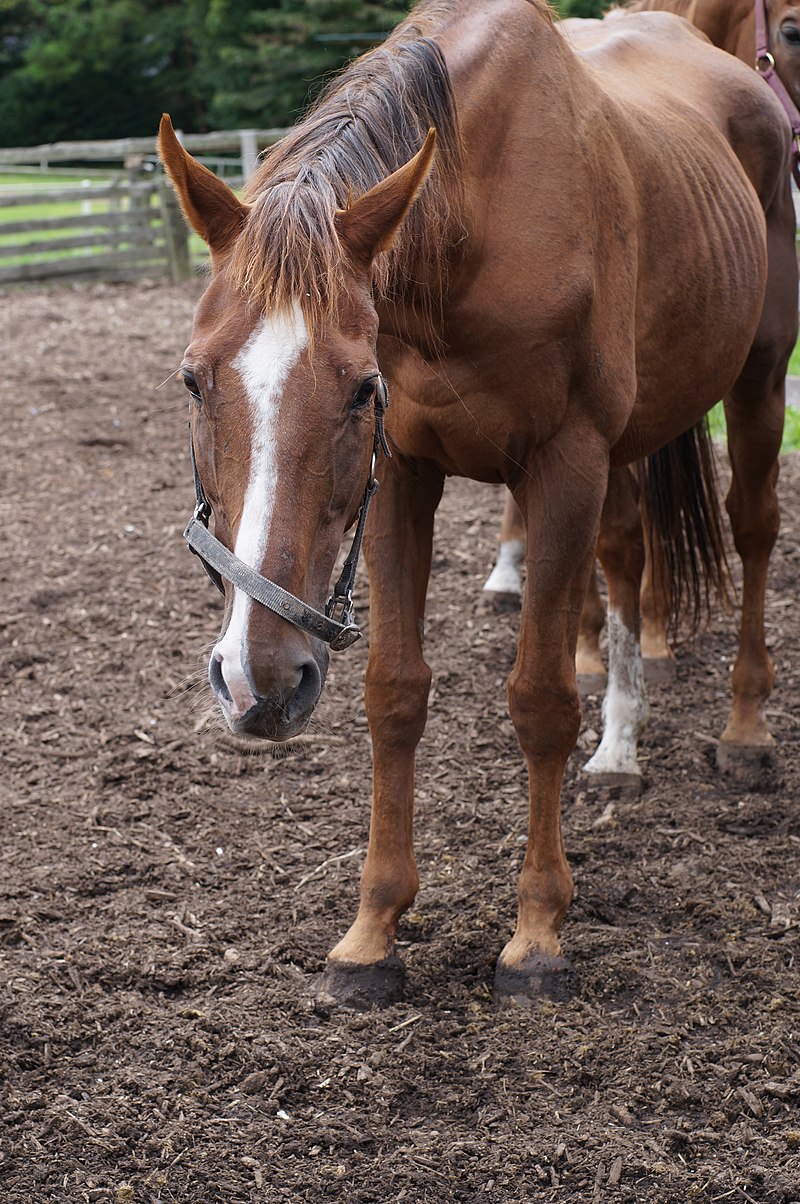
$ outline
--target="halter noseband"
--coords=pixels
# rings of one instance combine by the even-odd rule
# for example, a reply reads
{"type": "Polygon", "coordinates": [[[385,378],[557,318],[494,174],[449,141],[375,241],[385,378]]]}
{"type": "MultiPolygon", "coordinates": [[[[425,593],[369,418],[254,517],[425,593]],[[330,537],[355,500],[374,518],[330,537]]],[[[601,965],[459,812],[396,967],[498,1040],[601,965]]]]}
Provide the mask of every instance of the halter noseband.
{"type": "Polygon", "coordinates": [[[769,34],[766,10],[766,0],[755,0],[755,68],[764,81],[768,84],[782,105],[789,119],[793,131],[792,154],[792,170],[795,180],[800,188],[800,170],[798,163],[800,152],[800,112],[794,102],[775,68],[775,60],[770,51],[769,34]]]}
{"type": "Polygon", "coordinates": [[[392,456],[384,432],[384,415],[389,403],[388,387],[380,372],[374,376],[376,384],[374,402],[375,427],[369,477],[357,518],[354,539],[340,575],[322,613],[249,567],[208,530],[212,509],[200,480],[190,429],[190,453],[196,497],[195,510],[184,532],[184,537],[190,549],[200,560],[207,574],[220,592],[224,593],[224,578],[255,600],[294,625],[330,645],[332,650],[339,651],[351,646],[362,634],[354,619],[353,590],[369,506],[380,485],[374,473],[380,451],[388,458],[392,456]]]}

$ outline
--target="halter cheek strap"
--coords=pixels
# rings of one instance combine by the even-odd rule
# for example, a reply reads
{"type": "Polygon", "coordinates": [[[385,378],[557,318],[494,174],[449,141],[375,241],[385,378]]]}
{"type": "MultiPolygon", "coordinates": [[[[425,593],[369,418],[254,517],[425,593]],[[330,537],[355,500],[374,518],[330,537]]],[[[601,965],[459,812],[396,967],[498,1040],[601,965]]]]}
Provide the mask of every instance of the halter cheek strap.
{"type": "Polygon", "coordinates": [[[798,166],[800,154],[800,112],[794,102],[775,68],[775,60],[769,49],[769,34],[765,0],[755,0],[755,43],[756,47],[755,68],[762,78],[770,87],[781,103],[789,119],[793,134],[792,153],[792,171],[796,182],[800,188],[800,167],[798,166]]]}
{"type": "Polygon", "coordinates": [[[360,638],[362,634],[354,619],[353,591],[370,502],[380,487],[375,472],[378,455],[391,456],[384,429],[384,415],[389,403],[388,389],[382,376],[377,373],[374,403],[375,427],[369,477],[356,523],[356,529],[349,554],[323,612],[318,611],[247,565],[208,530],[212,509],[200,480],[191,433],[189,443],[196,498],[195,510],[184,532],[184,537],[191,551],[198,556],[207,574],[220,592],[224,593],[226,579],[256,601],[296,626],[328,644],[335,651],[343,650],[360,638]]]}

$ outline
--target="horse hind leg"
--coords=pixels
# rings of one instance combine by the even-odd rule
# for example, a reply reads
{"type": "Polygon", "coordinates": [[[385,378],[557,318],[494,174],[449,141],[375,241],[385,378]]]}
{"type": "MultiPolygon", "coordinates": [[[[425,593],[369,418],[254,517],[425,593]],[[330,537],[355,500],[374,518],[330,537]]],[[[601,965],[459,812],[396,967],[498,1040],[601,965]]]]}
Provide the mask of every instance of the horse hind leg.
{"type": "Polygon", "coordinates": [[[732,675],[733,705],[718,747],[719,767],[749,779],[773,759],[774,739],[767,726],[765,707],[774,684],[774,669],[766,647],[764,624],[765,593],[769,560],[780,527],[776,485],[784,419],[786,367],[797,335],[797,264],[794,241],[794,214],[788,185],[777,194],[767,214],[769,265],[765,303],[757,335],[744,369],[725,402],[732,479],[726,503],[732,527],[734,543],[742,564],[742,604],[739,648],[732,675]]]}
{"type": "Polygon", "coordinates": [[[524,520],[512,494],[506,490],[505,502],[496,563],[483,587],[484,603],[489,609],[497,611],[520,610],[523,587],[522,571],[525,558],[526,538],[524,520]]]}
{"type": "Polygon", "coordinates": [[[733,705],[718,746],[719,768],[747,777],[773,761],[774,739],[768,727],[764,709],[774,685],[775,673],[766,645],[764,625],[765,594],[769,559],[780,527],[776,487],[783,420],[784,382],[782,376],[760,392],[743,376],[725,402],[732,476],[726,503],[731,523],[734,543],[742,565],[742,600],[739,646],[732,676],[733,705]]]}
{"type": "Polygon", "coordinates": [[[633,488],[633,477],[627,469],[616,469],[610,475],[608,492],[602,516],[598,552],[606,575],[608,590],[608,684],[603,704],[603,735],[599,747],[583,769],[597,783],[639,788],[642,779],[638,759],[638,742],[646,722],[648,711],[639,636],[639,601],[644,555],[641,519],[633,488]]]}
{"type": "Polygon", "coordinates": [[[640,598],[641,616],[641,645],[646,682],[653,684],[671,682],[676,676],[675,658],[669,644],[667,634],[670,616],[670,597],[666,584],[660,581],[656,573],[649,527],[645,522],[644,531],[645,564],[640,598]]]}
{"type": "Polygon", "coordinates": [[[601,632],[605,623],[605,609],[599,588],[596,562],[591,572],[581,615],[576,652],[576,671],[579,691],[583,697],[600,692],[605,688],[607,675],[600,651],[599,641],[601,632]]]}

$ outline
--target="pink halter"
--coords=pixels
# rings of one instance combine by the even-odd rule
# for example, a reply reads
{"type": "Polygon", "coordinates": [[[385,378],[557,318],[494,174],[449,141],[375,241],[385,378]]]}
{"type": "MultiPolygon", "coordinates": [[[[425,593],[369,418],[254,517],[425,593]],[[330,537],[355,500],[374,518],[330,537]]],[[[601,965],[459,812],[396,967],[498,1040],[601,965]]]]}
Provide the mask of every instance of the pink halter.
{"type": "Polygon", "coordinates": [[[755,0],[755,39],[756,49],[755,68],[780,101],[789,119],[793,133],[793,156],[792,169],[796,182],[800,188],[800,170],[798,166],[800,135],[800,112],[786,89],[775,68],[775,61],[769,49],[769,34],[766,13],[766,0],[755,0]]]}

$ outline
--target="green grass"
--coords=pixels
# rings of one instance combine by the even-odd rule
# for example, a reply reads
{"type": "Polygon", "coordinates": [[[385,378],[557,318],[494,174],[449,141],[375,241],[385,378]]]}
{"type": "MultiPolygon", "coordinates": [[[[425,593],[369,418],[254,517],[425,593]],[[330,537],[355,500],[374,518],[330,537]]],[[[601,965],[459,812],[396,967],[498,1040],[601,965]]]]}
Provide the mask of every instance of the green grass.
{"type": "MultiPolygon", "coordinates": [[[[74,238],[81,235],[81,227],[63,228],[56,227],[47,231],[3,235],[4,222],[19,222],[55,218],[72,218],[80,215],[83,202],[79,200],[62,202],[43,199],[51,189],[80,189],[83,180],[87,180],[93,185],[108,185],[114,177],[106,175],[78,175],[74,178],[23,173],[7,174],[0,172],[0,248],[22,247],[29,242],[44,242],[65,237],[74,238]],[[21,206],[3,206],[2,200],[5,193],[42,193],[43,200],[34,204],[21,206]]],[[[32,254],[22,251],[18,254],[0,256],[0,267],[47,261],[56,253],[59,258],[83,255],[102,248],[76,248],[50,252],[42,250],[32,254]]],[[[203,260],[208,254],[204,243],[192,234],[190,246],[193,261],[203,260]]],[[[98,198],[91,202],[93,214],[108,211],[111,203],[109,198],[98,198]]],[[[115,246],[120,250],[128,249],[129,244],[122,239],[115,246]]],[[[157,196],[151,196],[150,205],[158,209],[157,196]]]]}
{"type": "MultiPolygon", "coordinates": [[[[84,202],[80,199],[69,201],[46,200],[47,194],[53,190],[81,189],[84,181],[94,186],[110,185],[114,177],[107,175],[77,175],[73,178],[28,173],[8,174],[0,173],[0,248],[19,248],[19,253],[0,255],[0,267],[14,267],[22,264],[46,262],[54,257],[71,258],[103,252],[104,246],[69,248],[50,251],[44,249],[31,253],[23,249],[28,242],[45,243],[62,238],[76,238],[99,232],[88,224],[82,233],[82,227],[53,228],[48,230],[3,235],[3,224],[58,218],[73,218],[81,215],[84,202]],[[7,206],[2,205],[4,195],[13,194],[40,194],[43,199],[32,204],[7,206]]],[[[91,212],[97,214],[105,213],[111,206],[110,198],[91,199],[91,212]]],[[[113,245],[119,250],[127,250],[131,244],[121,238],[113,245]]],[[[153,196],[149,202],[157,208],[157,199],[153,196]]]]}
{"type": "Polygon", "coordinates": [[[789,362],[788,373],[789,375],[800,376],[800,339],[795,347],[789,362]]]}
{"type": "MultiPolygon", "coordinates": [[[[800,411],[787,407],[781,450],[785,452],[800,449],[800,411]]],[[[716,440],[724,441],[726,437],[726,424],[723,406],[721,402],[708,414],[709,427],[712,437],[716,440]]],[[[793,355],[798,356],[797,346],[793,355]]],[[[800,356],[797,363],[800,368],[800,356]]]]}

